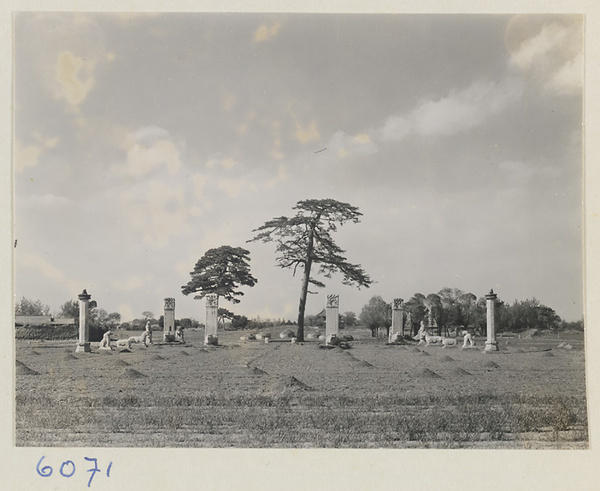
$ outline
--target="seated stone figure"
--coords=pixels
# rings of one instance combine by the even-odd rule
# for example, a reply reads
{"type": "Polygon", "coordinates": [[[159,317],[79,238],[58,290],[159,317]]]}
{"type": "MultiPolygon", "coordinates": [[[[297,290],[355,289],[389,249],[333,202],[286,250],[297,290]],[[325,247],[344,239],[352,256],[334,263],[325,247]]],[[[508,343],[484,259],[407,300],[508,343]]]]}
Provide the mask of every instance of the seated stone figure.
{"type": "Polygon", "coordinates": [[[110,344],[111,339],[110,336],[113,332],[109,330],[104,334],[99,346],[99,349],[106,350],[112,350],[112,348],[110,344]]]}
{"type": "Polygon", "coordinates": [[[147,339],[150,344],[153,344],[152,339],[152,330],[150,324],[150,322],[147,322],[146,326],[145,331],[147,334],[147,339]]]}
{"type": "Polygon", "coordinates": [[[177,327],[176,331],[175,332],[175,339],[178,341],[183,343],[184,341],[184,337],[183,330],[181,327],[177,327]]]}
{"type": "Polygon", "coordinates": [[[471,334],[467,331],[462,332],[464,335],[462,348],[473,347],[475,346],[475,344],[471,334]]]}

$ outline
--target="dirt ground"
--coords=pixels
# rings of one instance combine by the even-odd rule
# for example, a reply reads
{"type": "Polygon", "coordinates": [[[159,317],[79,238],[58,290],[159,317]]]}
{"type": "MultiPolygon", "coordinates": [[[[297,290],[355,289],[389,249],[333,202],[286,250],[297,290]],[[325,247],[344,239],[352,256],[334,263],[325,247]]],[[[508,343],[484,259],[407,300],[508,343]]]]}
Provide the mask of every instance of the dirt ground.
{"type": "MultiPolygon", "coordinates": [[[[186,344],[162,344],[162,333],[154,333],[155,345],[99,351],[97,343],[92,343],[92,353],[75,353],[75,341],[16,341],[16,446],[224,447],[477,448],[588,448],[584,348],[582,333],[544,335],[533,339],[499,338],[499,353],[483,353],[484,338],[477,339],[477,349],[443,348],[437,346],[387,345],[385,338],[371,338],[368,330],[357,329],[346,332],[354,337],[350,349],[324,349],[317,340],[294,344],[279,338],[274,328],[272,342],[240,340],[247,332],[219,332],[219,347],[203,347],[203,330],[185,332],[186,344]]],[[[119,338],[141,333],[115,333],[119,338]]]]}

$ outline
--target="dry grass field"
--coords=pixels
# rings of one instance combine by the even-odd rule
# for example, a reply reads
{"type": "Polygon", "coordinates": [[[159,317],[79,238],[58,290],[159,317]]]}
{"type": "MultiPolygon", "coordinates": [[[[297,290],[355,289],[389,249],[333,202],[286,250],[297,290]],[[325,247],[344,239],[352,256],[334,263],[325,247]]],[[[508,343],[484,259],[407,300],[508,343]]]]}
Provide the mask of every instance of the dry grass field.
{"type": "MultiPolygon", "coordinates": [[[[444,348],[433,346],[387,346],[383,338],[371,339],[369,331],[359,329],[346,331],[354,337],[350,349],[325,349],[316,341],[295,344],[280,340],[275,328],[272,343],[239,340],[242,332],[220,332],[219,347],[203,347],[203,331],[186,331],[185,345],[155,343],[147,348],[137,344],[128,353],[119,349],[101,353],[92,342],[92,353],[74,354],[75,341],[16,341],[16,446],[315,448],[524,448],[583,449],[588,447],[583,334],[548,335],[531,339],[499,338],[500,353],[482,353],[484,339],[477,339],[477,349],[444,348]],[[573,349],[557,348],[566,341],[573,349]]],[[[155,342],[162,340],[161,333],[155,333],[155,342]]],[[[133,333],[118,333],[123,338],[133,333]]]]}

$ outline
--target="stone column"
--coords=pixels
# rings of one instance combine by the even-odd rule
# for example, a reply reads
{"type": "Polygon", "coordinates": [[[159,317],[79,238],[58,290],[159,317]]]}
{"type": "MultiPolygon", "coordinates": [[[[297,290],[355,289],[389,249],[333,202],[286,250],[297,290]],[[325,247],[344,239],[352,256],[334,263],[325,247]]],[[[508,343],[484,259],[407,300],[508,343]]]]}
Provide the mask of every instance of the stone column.
{"type": "Polygon", "coordinates": [[[332,337],[337,337],[339,332],[339,295],[331,294],[327,295],[326,314],[326,333],[325,331],[326,344],[329,344],[332,337]]]}
{"type": "Polygon", "coordinates": [[[78,295],[79,303],[79,335],[78,344],[76,348],[76,353],[87,352],[91,352],[89,337],[89,301],[91,297],[84,288],[82,293],[78,295]]]}
{"type": "Polygon", "coordinates": [[[495,304],[495,300],[498,296],[490,289],[490,293],[485,296],[486,300],[487,318],[487,337],[485,346],[484,351],[486,352],[499,350],[498,345],[496,340],[495,329],[495,315],[494,310],[495,304]]]}
{"type": "Polygon", "coordinates": [[[403,306],[402,308],[403,299],[399,298],[394,298],[392,306],[392,322],[389,334],[388,342],[392,343],[395,339],[395,334],[400,331],[403,338],[404,335],[403,322],[403,306]]]}
{"type": "Polygon", "coordinates": [[[167,342],[171,342],[175,340],[175,298],[164,298],[164,316],[163,341],[167,342]]]}
{"type": "Polygon", "coordinates": [[[204,343],[207,345],[214,345],[218,344],[218,337],[217,333],[218,321],[218,294],[208,294],[206,297],[206,313],[205,336],[204,343]]]}

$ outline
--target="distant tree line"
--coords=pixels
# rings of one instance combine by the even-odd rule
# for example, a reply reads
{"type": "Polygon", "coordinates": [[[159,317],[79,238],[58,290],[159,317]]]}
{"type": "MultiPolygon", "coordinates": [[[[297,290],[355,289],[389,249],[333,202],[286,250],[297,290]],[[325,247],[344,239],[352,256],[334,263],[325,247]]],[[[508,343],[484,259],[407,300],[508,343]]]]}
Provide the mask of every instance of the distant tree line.
{"type": "MultiPolygon", "coordinates": [[[[432,325],[436,335],[446,335],[458,329],[484,333],[486,329],[486,297],[477,298],[474,294],[464,292],[459,289],[446,287],[438,292],[425,295],[417,292],[403,304],[405,333],[414,336],[418,331],[422,321],[425,326],[432,325]]],[[[496,332],[521,332],[532,329],[539,330],[583,330],[583,320],[575,322],[566,322],[560,318],[553,309],[542,304],[537,299],[515,300],[511,305],[498,298],[495,301],[495,322],[496,332]]],[[[379,328],[389,332],[392,314],[392,305],[378,296],[373,296],[362,309],[358,320],[362,326],[370,329],[373,336],[377,336],[379,328]]]]}

